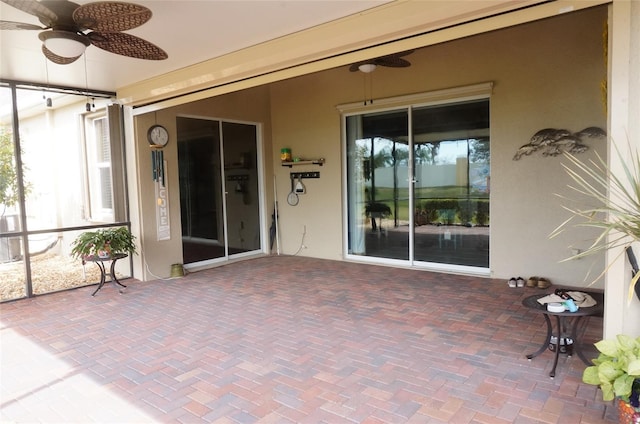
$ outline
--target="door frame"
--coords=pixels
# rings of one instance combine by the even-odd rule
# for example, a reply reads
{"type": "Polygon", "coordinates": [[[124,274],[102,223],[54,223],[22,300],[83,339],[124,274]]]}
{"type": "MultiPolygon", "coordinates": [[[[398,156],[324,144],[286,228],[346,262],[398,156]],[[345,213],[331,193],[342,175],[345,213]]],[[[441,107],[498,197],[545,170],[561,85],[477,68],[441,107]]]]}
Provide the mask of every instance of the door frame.
{"type": "MultiPolygon", "coordinates": [[[[268,229],[266,225],[266,210],[265,181],[263,124],[258,122],[188,114],[177,114],[174,119],[181,118],[197,119],[209,121],[215,121],[219,123],[220,144],[219,148],[221,160],[220,175],[222,199],[222,234],[224,238],[224,248],[225,252],[223,256],[183,265],[189,271],[195,271],[208,268],[215,264],[225,263],[234,260],[249,257],[259,256],[268,253],[268,229]],[[237,253],[229,254],[229,249],[227,209],[227,196],[229,188],[225,177],[224,160],[224,153],[223,123],[230,123],[254,126],[256,131],[256,167],[258,196],[257,200],[259,225],[260,245],[258,249],[237,253]]],[[[180,196],[180,188],[178,183],[177,195],[180,196]]],[[[182,242],[182,227],[181,229],[181,244],[182,242]]]]}
{"type": "MultiPolygon", "coordinates": [[[[350,116],[372,113],[381,113],[395,110],[406,109],[408,114],[409,123],[409,169],[408,176],[410,183],[409,209],[414,210],[414,189],[415,172],[413,162],[412,108],[419,107],[486,99],[490,101],[493,85],[493,81],[476,84],[408,95],[381,99],[376,99],[374,108],[371,104],[365,105],[361,102],[345,104],[335,106],[341,115],[341,145],[343,159],[342,168],[343,200],[343,258],[350,261],[416,268],[441,272],[453,272],[474,275],[489,276],[491,272],[490,249],[489,253],[489,267],[485,268],[442,263],[416,261],[414,249],[414,231],[409,231],[408,243],[409,255],[407,260],[349,254],[349,228],[348,167],[347,136],[346,120],[350,116]]],[[[415,218],[411,212],[409,218],[409,228],[415,228],[415,218]]]]}

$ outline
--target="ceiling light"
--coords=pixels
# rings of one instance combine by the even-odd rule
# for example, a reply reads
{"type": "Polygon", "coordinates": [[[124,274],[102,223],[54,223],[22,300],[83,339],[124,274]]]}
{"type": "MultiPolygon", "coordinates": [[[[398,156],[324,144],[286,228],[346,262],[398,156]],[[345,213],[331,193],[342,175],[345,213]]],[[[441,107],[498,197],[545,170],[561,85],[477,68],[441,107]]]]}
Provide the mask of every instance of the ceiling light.
{"type": "Polygon", "coordinates": [[[376,68],[376,64],[366,63],[364,64],[359,65],[358,69],[362,72],[365,73],[369,73],[373,72],[376,68]]]}
{"type": "Polygon", "coordinates": [[[90,42],[87,37],[73,32],[56,30],[41,32],[38,37],[43,41],[46,48],[56,55],[66,58],[75,58],[81,56],[90,44],[90,42]]]}

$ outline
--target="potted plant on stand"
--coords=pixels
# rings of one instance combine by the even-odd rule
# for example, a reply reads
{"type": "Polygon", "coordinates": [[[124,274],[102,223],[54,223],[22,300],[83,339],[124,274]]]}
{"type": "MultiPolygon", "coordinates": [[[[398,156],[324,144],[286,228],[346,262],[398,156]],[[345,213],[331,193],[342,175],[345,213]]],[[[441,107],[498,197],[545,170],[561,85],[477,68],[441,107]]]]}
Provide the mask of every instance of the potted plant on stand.
{"type": "MultiPolygon", "coordinates": [[[[563,223],[552,233],[552,237],[562,232],[577,219],[581,221],[575,226],[601,229],[599,235],[588,248],[566,260],[574,259],[615,248],[622,252],[617,258],[623,257],[626,251],[634,269],[629,286],[629,302],[633,300],[634,290],[640,300],[640,293],[638,281],[640,277],[631,245],[640,240],[640,158],[637,152],[632,154],[630,159],[624,157],[616,146],[615,150],[621,163],[623,177],[613,174],[607,164],[600,156],[586,163],[579,160],[570,154],[565,154],[570,163],[565,169],[575,184],[569,187],[581,195],[591,199],[594,203],[593,207],[579,208],[564,207],[571,213],[571,217],[563,223]]],[[[640,423],[640,407],[638,398],[640,391],[640,337],[634,338],[628,335],[618,335],[614,340],[600,340],[595,345],[600,353],[593,361],[594,365],[586,368],[583,373],[583,382],[599,386],[602,391],[603,400],[608,401],[616,399],[621,423],[640,423]]]]}
{"type": "Polygon", "coordinates": [[[126,227],[109,227],[111,228],[100,229],[81,233],[72,243],[71,255],[84,261],[91,258],[98,258],[107,260],[117,254],[136,254],[135,237],[126,227]]]}
{"type": "Polygon", "coordinates": [[[372,231],[378,230],[378,226],[376,223],[376,218],[381,219],[391,215],[391,209],[387,204],[379,202],[368,202],[365,208],[365,215],[371,219],[372,231]]]}

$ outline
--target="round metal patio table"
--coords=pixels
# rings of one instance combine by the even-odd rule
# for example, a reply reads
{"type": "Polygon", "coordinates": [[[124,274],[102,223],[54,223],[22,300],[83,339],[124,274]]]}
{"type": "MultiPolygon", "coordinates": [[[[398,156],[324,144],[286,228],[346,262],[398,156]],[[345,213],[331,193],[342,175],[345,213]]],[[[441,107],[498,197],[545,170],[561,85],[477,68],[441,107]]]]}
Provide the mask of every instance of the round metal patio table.
{"type": "Polygon", "coordinates": [[[546,350],[551,342],[554,335],[552,322],[550,317],[555,317],[556,338],[557,344],[555,350],[555,356],[553,366],[549,374],[554,379],[560,351],[561,343],[570,338],[573,342],[573,350],[586,365],[591,365],[582,352],[580,340],[578,340],[578,332],[583,329],[587,321],[582,319],[585,317],[601,315],[603,311],[603,302],[601,296],[590,293],[598,303],[591,307],[581,307],[575,312],[563,311],[565,312],[551,312],[547,310],[546,304],[539,304],[538,299],[546,296],[550,293],[531,295],[522,301],[523,306],[540,313],[544,316],[547,328],[547,332],[545,340],[541,346],[536,352],[526,355],[527,359],[531,360],[546,350]],[[568,330],[563,333],[563,329],[568,330]]]}

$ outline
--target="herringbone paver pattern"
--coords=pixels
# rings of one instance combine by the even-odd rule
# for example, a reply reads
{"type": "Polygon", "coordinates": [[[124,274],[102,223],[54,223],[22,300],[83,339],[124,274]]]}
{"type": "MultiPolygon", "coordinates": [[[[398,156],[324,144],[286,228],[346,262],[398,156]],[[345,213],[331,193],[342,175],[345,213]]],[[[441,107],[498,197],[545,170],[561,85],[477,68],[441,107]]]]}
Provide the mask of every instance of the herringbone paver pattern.
{"type": "MultiPolygon", "coordinates": [[[[556,379],[550,379],[551,351],[527,362],[525,355],[536,349],[544,337],[543,318],[522,308],[521,299],[539,289],[509,289],[504,281],[296,257],[276,256],[235,263],[168,281],[130,282],[124,296],[108,285],[91,298],[92,286],[1,305],[1,422],[312,423],[615,423],[613,407],[600,401],[597,389],[579,382],[584,366],[577,357],[561,357],[556,379]]],[[[592,317],[587,338],[591,343],[601,337],[602,319],[592,317]]]]}

